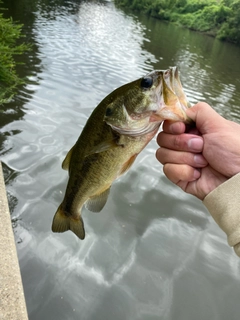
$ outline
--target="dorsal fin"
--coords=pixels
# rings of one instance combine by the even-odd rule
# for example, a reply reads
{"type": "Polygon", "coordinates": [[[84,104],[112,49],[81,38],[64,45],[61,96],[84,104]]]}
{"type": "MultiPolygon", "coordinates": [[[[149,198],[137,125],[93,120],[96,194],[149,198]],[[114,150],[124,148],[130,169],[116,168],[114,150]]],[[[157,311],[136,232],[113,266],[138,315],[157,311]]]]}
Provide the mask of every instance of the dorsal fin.
{"type": "Polygon", "coordinates": [[[93,212],[97,212],[101,211],[106,203],[110,191],[110,187],[101,193],[88,199],[85,204],[85,206],[88,210],[93,212]]]}
{"type": "Polygon", "coordinates": [[[69,166],[71,159],[72,154],[74,146],[68,151],[68,152],[64,160],[63,161],[62,165],[62,169],[67,170],[69,170],[69,166]]]}

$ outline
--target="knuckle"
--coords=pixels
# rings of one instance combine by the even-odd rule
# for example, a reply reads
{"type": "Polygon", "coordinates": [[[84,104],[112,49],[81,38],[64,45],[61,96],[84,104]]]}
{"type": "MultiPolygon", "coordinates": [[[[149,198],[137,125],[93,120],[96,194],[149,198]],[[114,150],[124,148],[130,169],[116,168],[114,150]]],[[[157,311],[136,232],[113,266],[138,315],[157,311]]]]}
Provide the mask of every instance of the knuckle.
{"type": "Polygon", "coordinates": [[[174,149],[179,150],[182,148],[182,140],[180,135],[178,135],[174,137],[173,142],[174,149]]]}

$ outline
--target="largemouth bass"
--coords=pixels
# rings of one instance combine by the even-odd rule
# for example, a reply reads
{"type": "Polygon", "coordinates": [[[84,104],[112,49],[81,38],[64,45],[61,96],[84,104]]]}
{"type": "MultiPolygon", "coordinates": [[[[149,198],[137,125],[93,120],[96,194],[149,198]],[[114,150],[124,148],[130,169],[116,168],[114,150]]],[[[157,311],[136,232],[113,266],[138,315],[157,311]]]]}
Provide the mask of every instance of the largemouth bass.
{"type": "Polygon", "coordinates": [[[156,134],[163,120],[182,121],[188,122],[185,110],[190,106],[184,93],[176,67],[172,67],[167,70],[156,70],[137,80],[119,87],[102,100],[98,106],[94,109],[75,145],[71,148],[62,164],[62,168],[69,171],[69,178],[64,199],[60,205],[54,217],[52,227],[52,232],[64,232],[71,229],[80,239],[84,239],[85,234],[81,211],[84,204],[87,209],[94,212],[101,211],[107,200],[112,183],[130,168],[137,156],[156,134]]]}

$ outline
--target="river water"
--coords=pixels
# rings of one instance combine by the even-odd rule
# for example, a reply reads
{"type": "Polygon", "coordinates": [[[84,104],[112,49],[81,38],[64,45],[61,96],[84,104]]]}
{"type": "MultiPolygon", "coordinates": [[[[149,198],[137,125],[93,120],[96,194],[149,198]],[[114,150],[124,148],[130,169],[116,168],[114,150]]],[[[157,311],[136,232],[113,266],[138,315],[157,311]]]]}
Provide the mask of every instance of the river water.
{"type": "Polygon", "coordinates": [[[114,88],[144,75],[152,69],[165,69],[176,64],[180,68],[184,89],[192,103],[201,100],[209,103],[226,118],[240,122],[240,48],[197,33],[116,8],[112,1],[59,1],[21,0],[4,2],[14,19],[24,23],[25,40],[32,43],[33,51],[24,56],[26,64],[18,69],[27,79],[27,84],[21,88],[14,101],[4,106],[0,116],[0,149],[27,305],[30,320],[54,319],[109,320],[147,320],[162,319],[193,320],[239,319],[240,310],[239,297],[240,293],[239,260],[228,246],[225,235],[213,221],[200,201],[184,193],[165,178],[162,172],[162,167],[155,158],[156,145],[155,138],[140,155],[131,170],[114,184],[108,202],[100,214],[82,210],[87,235],[84,241],[80,241],[72,233],[56,234],[51,233],[52,218],[63,197],[67,181],[67,173],[61,169],[61,163],[70,147],[74,144],[93,108],[114,88]]]}

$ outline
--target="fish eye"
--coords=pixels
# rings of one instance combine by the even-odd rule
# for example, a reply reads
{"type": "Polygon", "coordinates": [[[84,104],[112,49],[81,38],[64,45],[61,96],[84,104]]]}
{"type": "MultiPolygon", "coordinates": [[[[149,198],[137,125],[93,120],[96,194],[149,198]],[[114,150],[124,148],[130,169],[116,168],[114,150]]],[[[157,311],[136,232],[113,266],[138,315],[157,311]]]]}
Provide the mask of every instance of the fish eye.
{"type": "Polygon", "coordinates": [[[106,110],[105,116],[107,116],[107,117],[112,115],[112,113],[113,113],[111,108],[108,107],[106,110]]]}
{"type": "Polygon", "coordinates": [[[153,79],[150,77],[144,77],[143,79],[142,77],[141,83],[141,87],[147,89],[151,87],[153,83],[153,79]]]}

